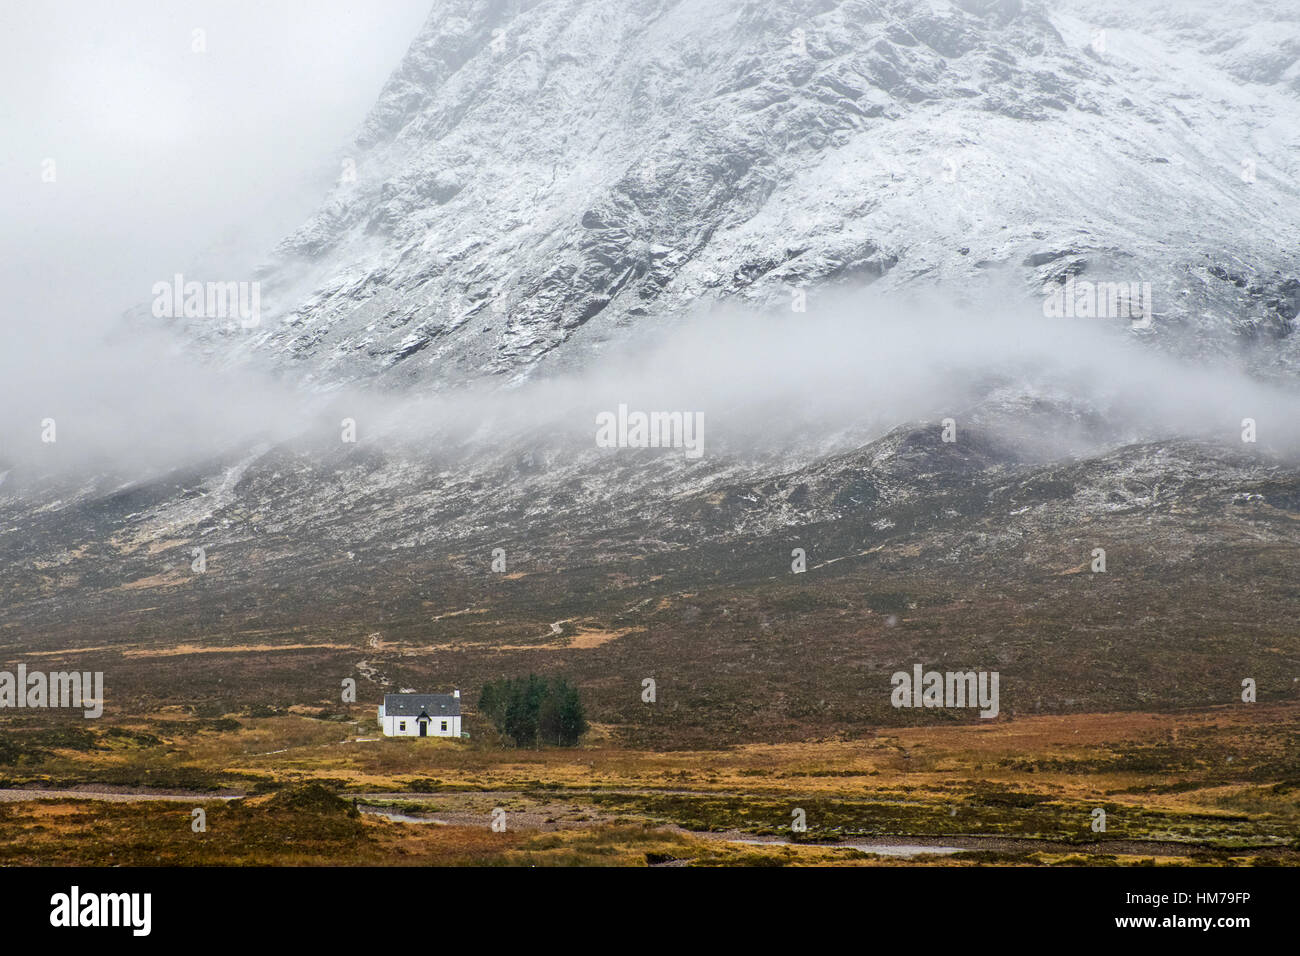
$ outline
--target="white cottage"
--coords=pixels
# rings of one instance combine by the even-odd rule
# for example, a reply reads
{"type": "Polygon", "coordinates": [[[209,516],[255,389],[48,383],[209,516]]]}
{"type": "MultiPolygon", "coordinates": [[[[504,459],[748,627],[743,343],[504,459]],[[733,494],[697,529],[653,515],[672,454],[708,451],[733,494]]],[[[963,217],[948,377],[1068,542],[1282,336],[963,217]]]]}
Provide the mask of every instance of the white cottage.
{"type": "Polygon", "coordinates": [[[378,709],[378,718],[384,735],[392,737],[419,736],[460,737],[461,730],[460,693],[456,690],[451,694],[386,694],[383,702],[378,709]]]}

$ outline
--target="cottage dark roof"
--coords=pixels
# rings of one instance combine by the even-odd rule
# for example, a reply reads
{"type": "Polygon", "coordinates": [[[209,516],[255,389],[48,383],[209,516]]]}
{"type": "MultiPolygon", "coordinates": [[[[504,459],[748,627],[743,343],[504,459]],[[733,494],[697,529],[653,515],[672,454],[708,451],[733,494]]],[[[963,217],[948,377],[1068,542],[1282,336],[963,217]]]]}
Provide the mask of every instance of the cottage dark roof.
{"type": "Polygon", "coordinates": [[[460,716],[460,699],[449,694],[386,694],[384,698],[384,715],[391,716],[418,717],[423,710],[431,717],[446,716],[460,716]]]}

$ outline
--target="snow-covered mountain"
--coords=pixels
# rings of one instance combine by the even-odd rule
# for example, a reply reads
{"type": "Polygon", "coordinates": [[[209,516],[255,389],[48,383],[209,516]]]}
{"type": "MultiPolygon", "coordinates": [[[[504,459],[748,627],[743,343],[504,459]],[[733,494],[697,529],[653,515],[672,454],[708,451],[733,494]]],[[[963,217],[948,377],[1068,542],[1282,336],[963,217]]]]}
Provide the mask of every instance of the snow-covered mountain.
{"type": "MultiPolygon", "coordinates": [[[[1007,701],[1009,711],[1222,703],[1224,663],[1291,689],[1300,496],[1296,315],[1300,300],[1296,145],[1300,145],[1300,26],[1293,3],[964,0],[451,0],[439,3],[340,163],[341,182],[316,216],[282,244],[260,274],[263,312],[255,329],[168,318],[218,374],[190,383],[187,365],[135,404],[92,399],[59,412],[59,444],[27,441],[0,465],[0,627],[17,648],[176,641],[258,649],[268,640],[324,639],[343,667],[373,660],[495,680],[523,645],[546,647],[612,700],[612,675],[666,674],[701,693],[683,706],[739,739],[800,679],[820,708],[837,681],[848,723],[861,724],[863,680],[904,660],[993,660],[1033,695],[1007,701]],[[608,448],[593,440],[593,412],[649,397],[646,409],[693,409],[707,420],[707,453],[695,459],[674,448],[608,448]],[[1039,318],[1050,292],[1070,282],[1150,283],[1152,320],[1039,318]],[[586,648],[557,646],[556,622],[575,620],[622,638],[586,648]],[[1107,574],[1084,573],[1099,548],[1110,552],[1107,574]],[[1216,358],[1243,356],[1254,379],[1216,358]],[[638,335],[660,350],[622,351],[638,335]],[[1248,416],[1260,439],[1238,440],[1248,416]],[[244,373],[267,365],[281,381],[244,373]]],[[[279,693],[298,679],[269,658],[246,671],[212,668],[220,695],[254,671],[279,693]]],[[[131,691],[154,708],[158,685],[191,694],[173,669],[131,691]]]]}
{"type": "Polygon", "coordinates": [[[1300,305],[1300,11],[1294,4],[1163,0],[629,0],[440,0],[341,161],[341,181],[314,218],[284,242],[262,273],[264,321],[252,332],[196,321],[190,332],[218,363],[264,362],[324,387],[347,381],[428,387],[485,375],[517,380],[548,366],[589,363],[602,344],[722,299],[790,309],[795,289],[804,289],[812,310],[826,285],[876,280],[887,289],[937,285],[958,292],[995,281],[1040,298],[1045,284],[1078,280],[1151,283],[1152,329],[1138,334],[1185,352],[1247,351],[1256,370],[1283,374],[1300,366],[1291,324],[1300,305]]]}

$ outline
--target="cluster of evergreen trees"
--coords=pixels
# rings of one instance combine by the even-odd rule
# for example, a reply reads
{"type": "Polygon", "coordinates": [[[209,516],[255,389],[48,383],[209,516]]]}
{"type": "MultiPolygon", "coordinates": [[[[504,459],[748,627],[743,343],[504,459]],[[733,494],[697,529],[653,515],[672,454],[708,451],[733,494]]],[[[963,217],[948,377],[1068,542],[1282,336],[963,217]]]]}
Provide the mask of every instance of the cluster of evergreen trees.
{"type": "Polygon", "coordinates": [[[491,718],[498,731],[520,747],[541,745],[574,746],[588,727],[578,690],[562,678],[546,680],[530,674],[527,678],[508,678],[487,683],[483,688],[478,701],[478,711],[491,718]]]}

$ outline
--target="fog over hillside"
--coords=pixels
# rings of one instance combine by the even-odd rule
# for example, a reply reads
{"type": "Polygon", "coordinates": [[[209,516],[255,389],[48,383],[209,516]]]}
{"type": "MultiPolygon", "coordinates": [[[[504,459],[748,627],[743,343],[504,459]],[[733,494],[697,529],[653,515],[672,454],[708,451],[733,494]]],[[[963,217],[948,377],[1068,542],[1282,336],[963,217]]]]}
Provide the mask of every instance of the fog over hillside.
{"type": "Polygon", "coordinates": [[[1240,364],[1221,359],[1197,363],[1148,348],[1121,323],[1043,318],[1036,303],[1001,294],[956,302],[940,293],[889,298],[867,288],[829,293],[815,311],[791,316],[742,303],[683,318],[669,330],[636,331],[583,367],[513,384],[477,383],[426,395],[405,391],[373,391],[354,383],[326,392],[304,392],[268,375],[206,368],[155,337],[153,352],[145,348],[148,334],[111,341],[92,356],[67,356],[39,371],[16,360],[4,377],[10,410],[5,444],[12,470],[11,494],[31,481],[105,471],[118,481],[137,480],[269,440],[335,444],[342,418],[358,421],[365,444],[379,443],[416,461],[426,445],[463,444],[465,452],[492,457],[535,434],[562,435],[578,450],[592,447],[596,414],[624,404],[633,409],[700,413],[707,426],[709,452],[743,457],[749,453],[808,460],[874,439],[901,422],[958,417],[993,427],[1042,457],[1096,452],[1129,442],[1186,437],[1239,446],[1243,417],[1257,422],[1262,452],[1290,458],[1300,446],[1300,397],[1291,389],[1253,377],[1240,364]],[[63,425],[59,442],[46,446],[30,423],[49,416],[63,425]]]}
{"type": "MultiPolygon", "coordinates": [[[[1006,424],[1025,403],[1053,403],[1061,420],[1026,423],[1025,440],[1062,453],[1176,435],[1238,442],[1243,418],[1255,419],[1263,446],[1286,453],[1296,444],[1294,318],[1300,305],[1296,207],[1296,22],[1284,4],[1216,4],[1213,30],[1187,4],[949,3],[580,2],[455,2],[436,6],[349,145],[302,141],[296,165],[263,161],[299,197],[327,175],[338,181],[316,213],[268,258],[267,216],[256,216],[225,256],[196,255],[207,219],[118,221],[123,247],[145,236],[152,269],[133,262],[135,308],[125,320],[58,291],[84,283],[51,280],[59,258],[84,260],[68,232],[90,224],[45,227],[45,262],[25,265],[0,367],[7,410],[1,433],[11,494],[29,477],[80,470],[132,481],[260,442],[335,431],[343,416],[400,445],[440,435],[547,427],[590,441],[594,413],[623,404],[704,413],[713,448],[775,447],[811,457],[911,422],[979,409],[1006,424]],[[175,280],[257,289],[257,321],[158,300],[175,280]],[[1098,286],[1096,314],[1049,315],[1049,298],[1098,286]],[[61,429],[58,445],[39,441],[47,418],[61,429]],[[157,248],[169,230],[186,241],[157,248]]],[[[234,156],[225,170],[217,157],[200,209],[257,195],[234,156]]],[[[259,89],[230,84],[225,105],[248,122],[273,123],[259,89]]],[[[80,190],[81,160],[42,188],[48,196],[80,190]]],[[[157,102],[202,77],[171,74],[149,87],[157,102]]],[[[219,71],[233,54],[216,28],[203,58],[219,71]]],[[[139,44],[190,42],[160,31],[139,44]]],[[[123,65],[123,84],[145,82],[123,65]]]]}

